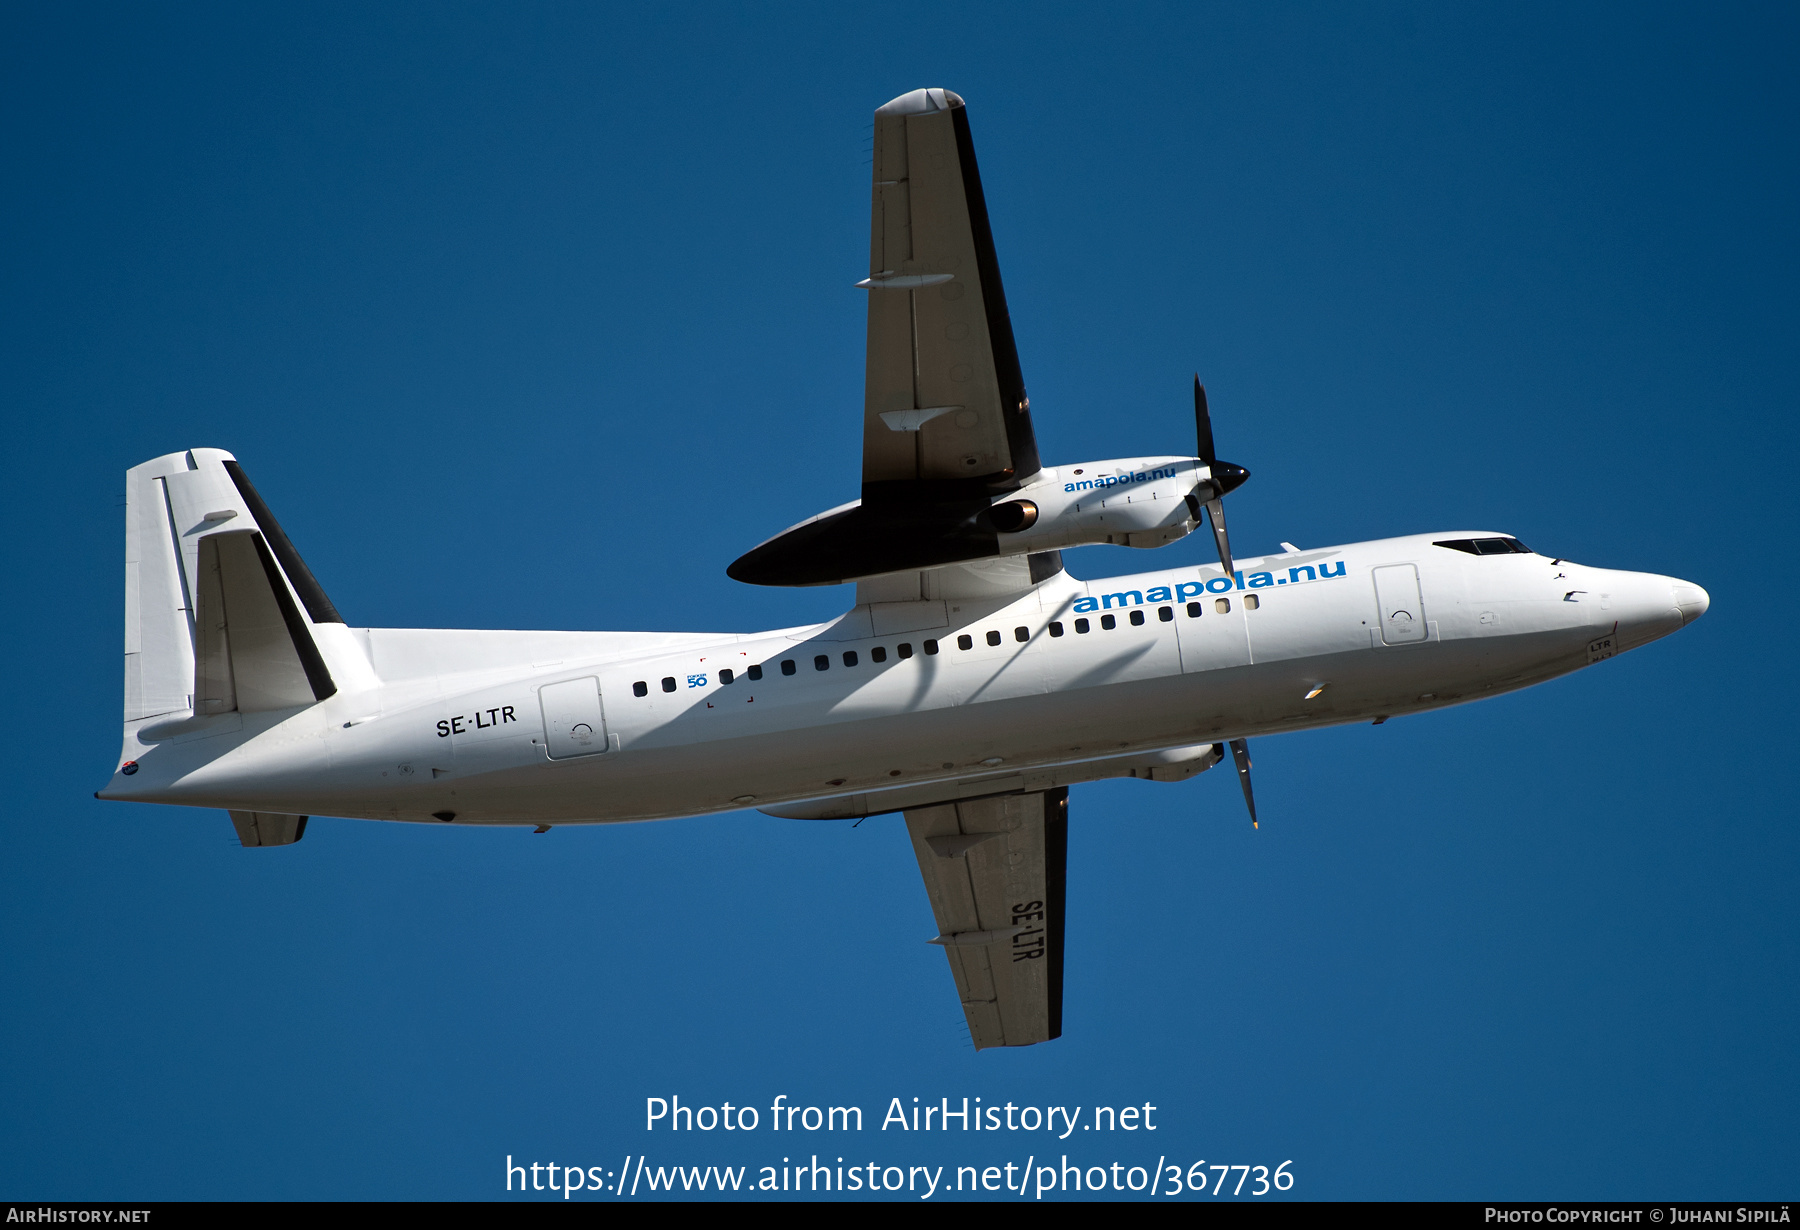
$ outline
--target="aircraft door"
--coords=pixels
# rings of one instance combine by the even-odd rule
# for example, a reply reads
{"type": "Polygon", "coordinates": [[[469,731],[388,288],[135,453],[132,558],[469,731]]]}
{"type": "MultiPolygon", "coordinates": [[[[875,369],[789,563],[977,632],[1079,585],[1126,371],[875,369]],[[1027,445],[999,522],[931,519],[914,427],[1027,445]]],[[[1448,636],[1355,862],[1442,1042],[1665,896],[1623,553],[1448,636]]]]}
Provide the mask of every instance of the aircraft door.
{"type": "Polygon", "coordinates": [[[1428,629],[1424,616],[1417,567],[1410,563],[1377,567],[1373,571],[1382,643],[1393,645],[1419,642],[1428,639],[1428,629]]]}
{"type": "Polygon", "coordinates": [[[598,680],[593,676],[547,685],[540,690],[547,754],[553,760],[606,752],[608,744],[598,680]]]}

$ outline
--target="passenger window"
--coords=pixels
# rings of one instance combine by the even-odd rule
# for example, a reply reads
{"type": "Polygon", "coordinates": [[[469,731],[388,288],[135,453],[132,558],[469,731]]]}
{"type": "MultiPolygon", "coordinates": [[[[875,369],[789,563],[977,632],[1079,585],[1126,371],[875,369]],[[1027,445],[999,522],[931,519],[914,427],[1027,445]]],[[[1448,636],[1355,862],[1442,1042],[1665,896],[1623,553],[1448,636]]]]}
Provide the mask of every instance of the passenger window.
{"type": "Polygon", "coordinates": [[[1048,626],[1050,635],[1054,638],[1061,638],[1064,634],[1064,630],[1061,622],[1051,622],[1048,626]]]}
{"type": "Polygon", "coordinates": [[[1001,634],[997,631],[990,630],[986,635],[986,641],[991,646],[997,646],[1001,644],[1002,639],[1001,634]]]}
{"type": "Polygon", "coordinates": [[[1202,608],[1200,602],[1190,602],[1186,604],[1186,612],[1190,618],[1199,618],[1202,614],[1202,608]]]}
{"type": "Polygon", "coordinates": [[[763,676],[763,667],[759,664],[753,664],[748,667],[746,672],[749,679],[753,681],[759,681],[763,676]]]}
{"type": "Polygon", "coordinates": [[[661,688],[666,693],[672,693],[676,691],[676,682],[674,677],[664,677],[661,681],[661,688]]]}
{"type": "Polygon", "coordinates": [[[858,654],[854,651],[845,651],[842,656],[844,667],[855,667],[858,663],[858,654]]]}
{"type": "Polygon", "coordinates": [[[1112,630],[1116,628],[1116,618],[1110,614],[1106,614],[1101,617],[1101,627],[1105,630],[1112,630]]]}
{"type": "Polygon", "coordinates": [[[934,639],[927,639],[922,643],[923,651],[929,656],[938,654],[938,641],[934,639]]]}
{"type": "Polygon", "coordinates": [[[1079,618],[1074,621],[1074,627],[1077,634],[1087,634],[1090,630],[1090,624],[1088,620],[1084,618],[1079,618]]]}
{"type": "Polygon", "coordinates": [[[887,654],[885,647],[881,646],[876,646],[871,649],[871,658],[873,662],[878,663],[886,662],[887,654]]]}
{"type": "Polygon", "coordinates": [[[967,634],[960,634],[957,639],[958,649],[966,651],[972,649],[973,643],[972,637],[967,634]]]}
{"type": "Polygon", "coordinates": [[[1259,595],[1253,594],[1247,594],[1244,600],[1244,605],[1246,610],[1257,610],[1260,606],[1260,599],[1259,595]]]}
{"type": "Polygon", "coordinates": [[[903,660],[910,659],[913,655],[913,650],[910,643],[900,643],[897,647],[897,651],[899,658],[903,660]]]}
{"type": "Polygon", "coordinates": [[[1222,614],[1231,612],[1231,601],[1227,598],[1217,598],[1214,604],[1216,612],[1222,614]]]}
{"type": "Polygon", "coordinates": [[[827,671],[830,667],[829,655],[821,654],[815,656],[815,671],[827,671]]]}
{"type": "Polygon", "coordinates": [[[719,671],[719,682],[723,685],[729,685],[733,683],[735,676],[733,670],[729,668],[724,668],[719,671]]]}
{"type": "Polygon", "coordinates": [[[645,697],[647,694],[647,683],[644,681],[637,681],[632,685],[633,689],[633,694],[637,697],[645,697]]]}
{"type": "Polygon", "coordinates": [[[1029,642],[1029,631],[1027,627],[1023,626],[1015,627],[1014,635],[1017,642],[1024,643],[1029,642]]]}
{"type": "Polygon", "coordinates": [[[786,659],[781,661],[781,670],[783,675],[790,676],[795,675],[797,668],[795,661],[790,659],[786,659]]]}
{"type": "Polygon", "coordinates": [[[1145,622],[1145,618],[1144,613],[1140,610],[1132,610],[1129,616],[1130,623],[1134,626],[1142,626],[1145,622]]]}
{"type": "Polygon", "coordinates": [[[1158,614],[1160,622],[1172,622],[1174,618],[1173,610],[1167,606],[1158,607],[1158,614]]]}

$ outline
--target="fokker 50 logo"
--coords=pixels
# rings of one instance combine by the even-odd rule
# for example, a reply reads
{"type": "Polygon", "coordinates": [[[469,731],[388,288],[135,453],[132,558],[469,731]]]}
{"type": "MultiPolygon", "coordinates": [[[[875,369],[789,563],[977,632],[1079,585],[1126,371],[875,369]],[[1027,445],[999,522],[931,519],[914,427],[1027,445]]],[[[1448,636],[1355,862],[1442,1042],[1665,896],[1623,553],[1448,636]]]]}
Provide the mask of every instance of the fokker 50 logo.
{"type": "Polygon", "coordinates": [[[1163,602],[1184,602],[1210,592],[1215,594],[1346,577],[1346,564],[1341,559],[1329,565],[1322,561],[1334,551],[1288,557],[1286,569],[1272,568],[1250,572],[1236,571],[1230,576],[1218,575],[1201,580],[1153,587],[1146,591],[1132,590],[1078,598],[1073,608],[1076,613],[1163,602]]]}

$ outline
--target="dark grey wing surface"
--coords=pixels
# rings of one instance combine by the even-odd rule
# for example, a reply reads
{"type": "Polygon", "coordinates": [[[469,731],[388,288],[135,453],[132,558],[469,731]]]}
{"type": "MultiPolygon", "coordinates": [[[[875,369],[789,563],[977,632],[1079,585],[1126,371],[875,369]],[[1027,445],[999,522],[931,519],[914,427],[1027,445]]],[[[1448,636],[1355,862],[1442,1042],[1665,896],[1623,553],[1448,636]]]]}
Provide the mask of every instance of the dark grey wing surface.
{"type": "Polygon", "coordinates": [[[1029,1045],[1061,1036],[1067,851],[1067,789],[1061,789],[964,801],[905,811],[905,818],[940,934],[931,942],[943,945],[975,1048],[1029,1045]]]}
{"type": "Polygon", "coordinates": [[[1040,470],[1039,455],[963,100],[947,90],[914,90],[875,111],[871,237],[868,303],[863,465],[860,504],[802,522],[745,554],[726,570],[733,578],[754,584],[815,585],[982,559],[998,554],[997,533],[986,512],[995,495],[1015,490],[1040,470]]]}
{"type": "Polygon", "coordinates": [[[958,95],[936,89],[915,91],[892,101],[875,112],[870,275],[865,398],[863,494],[866,501],[888,496],[904,498],[920,483],[991,492],[1012,489],[1039,469],[1039,457],[965,108],[958,95]]]}

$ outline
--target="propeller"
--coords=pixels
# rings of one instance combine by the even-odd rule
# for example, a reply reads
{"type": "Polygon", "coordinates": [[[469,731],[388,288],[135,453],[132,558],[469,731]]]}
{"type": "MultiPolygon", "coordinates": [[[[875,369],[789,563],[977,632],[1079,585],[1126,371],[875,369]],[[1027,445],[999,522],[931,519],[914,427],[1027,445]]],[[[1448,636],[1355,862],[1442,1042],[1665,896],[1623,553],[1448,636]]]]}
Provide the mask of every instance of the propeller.
{"type": "MultiPolygon", "coordinates": [[[[1194,383],[1197,458],[1207,467],[1209,478],[1196,486],[1189,498],[1196,507],[1203,504],[1213,533],[1225,574],[1229,577],[1235,570],[1230,550],[1222,499],[1224,495],[1235,489],[1250,477],[1249,471],[1240,466],[1219,460],[1216,452],[1206,392],[1196,372],[1194,383]]],[[[1250,774],[1251,763],[1245,739],[1234,739],[1229,745],[1245,800],[1254,827],[1259,829],[1250,774]]]]}
{"type": "Polygon", "coordinates": [[[1230,747],[1239,779],[1254,828],[1258,827],[1250,774],[1251,764],[1245,739],[1237,739],[1230,742],[1230,747]]]}
{"type": "Polygon", "coordinates": [[[1194,393],[1197,447],[1196,456],[1208,468],[1209,478],[1196,486],[1190,497],[1195,508],[1197,518],[1199,506],[1203,505],[1209,521],[1226,575],[1234,572],[1222,502],[1223,496],[1241,485],[1251,475],[1245,468],[1217,459],[1205,388],[1196,373],[1194,380],[1194,393]]]}
{"type": "MultiPolygon", "coordinates": [[[[1245,739],[1230,740],[1229,746],[1252,821],[1253,828],[1258,828],[1256,812],[1250,776],[1251,764],[1245,739]]],[[[1226,744],[1213,744],[1214,751],[1219,761],[1223,760],[1226,748],[1226,744]]]]}

